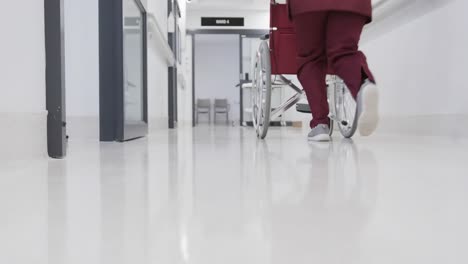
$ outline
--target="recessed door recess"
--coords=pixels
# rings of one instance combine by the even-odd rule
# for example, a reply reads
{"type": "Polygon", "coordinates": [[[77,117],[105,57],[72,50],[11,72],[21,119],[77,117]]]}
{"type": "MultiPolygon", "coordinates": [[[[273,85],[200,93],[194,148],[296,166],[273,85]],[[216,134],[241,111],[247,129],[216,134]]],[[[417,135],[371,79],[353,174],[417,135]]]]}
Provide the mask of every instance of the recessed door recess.
{"type": "Polygon", "coordinates": [[[100,0],[100,120],[100,127],[101,141],[125,141],[146,136],[148,131],[147,102],[147,34],[146,11],[140,0],[100,0]]]}

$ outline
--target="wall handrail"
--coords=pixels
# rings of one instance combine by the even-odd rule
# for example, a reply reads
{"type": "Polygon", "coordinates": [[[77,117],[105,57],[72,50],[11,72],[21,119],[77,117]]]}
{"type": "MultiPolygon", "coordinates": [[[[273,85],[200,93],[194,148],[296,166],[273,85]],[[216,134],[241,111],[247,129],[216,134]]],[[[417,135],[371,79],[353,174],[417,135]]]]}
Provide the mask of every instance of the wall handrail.
{"type": "Polygon", "coordinates": [[[166,34],[162,33],[164,32],[161,28],[154,14],[148,12],[147,16],[149,40],[156,42],[150,46],[159,50],[163,55],[169,67],[170,66],[175,66],[176,62],[175,56],[170,46],[169,46],[166,34]]]}

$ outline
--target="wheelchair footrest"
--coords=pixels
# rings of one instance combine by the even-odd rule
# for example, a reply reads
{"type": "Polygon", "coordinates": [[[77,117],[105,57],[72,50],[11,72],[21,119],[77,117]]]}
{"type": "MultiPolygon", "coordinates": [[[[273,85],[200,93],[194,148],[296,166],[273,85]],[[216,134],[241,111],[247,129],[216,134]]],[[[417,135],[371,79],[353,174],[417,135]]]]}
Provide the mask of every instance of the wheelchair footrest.
{"type": "MultiPolygon", "coordinates": [[[[292,121],[271,121],[269,125],[271,127],[299,127],[303,124],[301,123],[300,123],[292,121]]],[[[247,127],[253,127],[254,125],[252,121],[246,121],[248,122],[243,122],[242,126],[247,127]]]]}
{"type": "Polygon", "coordinates": [[[302,103],[298,103],[297,105],[296,103],[296,109],[298,112],[305,113],[311,113],[310,107],[309,104],[302,103]]]}

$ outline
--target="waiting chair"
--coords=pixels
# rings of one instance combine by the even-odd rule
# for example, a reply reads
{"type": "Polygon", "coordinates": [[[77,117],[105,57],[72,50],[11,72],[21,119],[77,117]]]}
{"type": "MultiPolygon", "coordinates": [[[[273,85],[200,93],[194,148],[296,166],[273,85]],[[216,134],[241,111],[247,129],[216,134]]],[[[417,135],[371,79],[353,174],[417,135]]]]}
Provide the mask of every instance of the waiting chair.
{"type": "Polygon", "coordinates": [[[211,100],[209,99],[197,99],[197,103],[195,107],[196,115],[196,122],[198,125],[199,121],[199,115],[202,114],[207,114],[209,123],[211,123],[211,100]]]}
{"type": "Polygon", "coordinates": [[[227,99],[215,99],[214,108],[214,121],[216,124],[216,117],[218,114],[222,114],[226,115],[226,123],[230,124],[229,123],[229,118],[230,106],[227,99]]]}

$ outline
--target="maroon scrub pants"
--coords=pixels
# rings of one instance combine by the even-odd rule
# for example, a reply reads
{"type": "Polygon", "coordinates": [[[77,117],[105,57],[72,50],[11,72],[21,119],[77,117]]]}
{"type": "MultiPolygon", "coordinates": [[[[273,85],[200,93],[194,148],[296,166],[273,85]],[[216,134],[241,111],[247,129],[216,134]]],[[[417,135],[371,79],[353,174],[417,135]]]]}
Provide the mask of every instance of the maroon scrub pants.
{"type": "Polygon", "coordinates": [[[326,74],[334,74],[342,78],[355,98],[364,80],[368,77],[371,81],[375,81],[368,67],[365,55],[358,48],[359,41],[364,26],[367,22],[369,18],[350,12],[311,12],[292,17],[297,36],[298,68],[298,77],[306,93],[311,110],[313,118],[310,125],[312,128],[320,124],[329,124],[329,108],[327,100],[326,74]]]}

